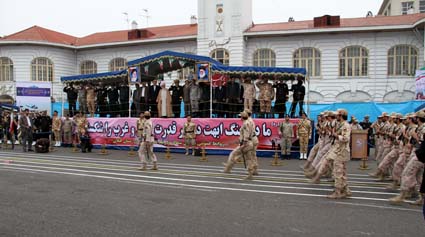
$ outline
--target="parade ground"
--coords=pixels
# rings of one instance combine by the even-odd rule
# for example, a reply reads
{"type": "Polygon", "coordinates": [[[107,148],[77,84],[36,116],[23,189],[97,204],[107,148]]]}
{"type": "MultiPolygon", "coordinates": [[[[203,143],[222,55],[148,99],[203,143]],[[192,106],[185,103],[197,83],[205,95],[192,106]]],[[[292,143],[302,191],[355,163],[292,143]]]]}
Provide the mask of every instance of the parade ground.
{"type": "Polygon", "coordinates": [[[331,182],[323,180],[321,184],[309,184],[299,167],[305,161],[285,160],[282,166],[270,166],[272,158],[260,158],[260,175],[252,181],[243,181],[246,174],[242,164],[238,164],[231,174],[224,174],[222,164],[227,156],[208,156],[208,162],[200,162],[198,157],[173,154],[170,160],[165,159],[165,153],[158,153],[159,171],[139,171],[138,156],[129,156],[127,151],[111,151],[106,155],[100,155],[98,150],[88,153],[73,153],[71,148],[58,148],[52,152],[44,154],[21,151],[20,147],[15,147],[15,151],[0,149],[0,236],[421,236],[425,231],[424,220],[421,207],[412,205],[407,202],[398,206],[390,205],[387,200],[397,194],[384,188],[388,183],[378,182],[367,176],[377,166],[369,161],[372,170],[366,171],[359,170],[359,161],[349,161],[349,184],[353,194],[350,199],[330,200],[325,197],[332,192],[331,182]]]}

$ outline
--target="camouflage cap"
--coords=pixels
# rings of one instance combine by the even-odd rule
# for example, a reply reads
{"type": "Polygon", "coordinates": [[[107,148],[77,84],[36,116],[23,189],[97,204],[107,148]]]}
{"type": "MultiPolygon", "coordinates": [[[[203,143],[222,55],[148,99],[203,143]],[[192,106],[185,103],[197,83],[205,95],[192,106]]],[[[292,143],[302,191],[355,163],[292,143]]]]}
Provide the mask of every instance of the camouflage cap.
{"type": "Polygon", "coordinates": [[[243,117],[247,118],[248,117],[248,113],[245,111],[244,111],[240,113],[240,117],[245,118],[243,117]]]}
{"type": "Polygon", "coordinates": [[[388,113],[387,112],[383,112],[381,115],[381,117],[388,117],[388,113]]]}
{"type": "Polygon", "coordinates": [[[150,117],[151,115],[149,111],[145,111],[144,114],[144,116],[146,116],[150,117]]]}
{"type": "Polygon", "coordinates": [[[416,117],[421,118],[425,118],[425,111],[421,110],[421,111],[416,112],[416,117]]]}
{"type": "Polygon", "coordinates": [[[347,116],[348,115],[348,111],[344,109],[338,109],[337,112],[339,115],[343,115],[347,116]]]}
{"type": "Polygon", "coordinates": [[[252,114],[252,111],[248,109],[245,109],[244,112],[245,112],[249,115],[252,114]]]}

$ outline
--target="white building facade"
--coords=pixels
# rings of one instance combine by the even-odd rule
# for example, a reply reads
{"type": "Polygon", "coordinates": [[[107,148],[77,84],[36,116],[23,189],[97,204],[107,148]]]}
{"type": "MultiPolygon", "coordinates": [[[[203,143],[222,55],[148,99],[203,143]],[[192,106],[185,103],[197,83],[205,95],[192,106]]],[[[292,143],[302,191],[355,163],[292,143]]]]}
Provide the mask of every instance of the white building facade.
{"type": "Polygon", "coordinates": [[[252,24],[252,0],[198,0],[198,23],[183,25],[98,33],[79,38],[35,26],[0,39],[0,94],[16,95],[15,82],[36,81],[51,82],[53,87],[53,96],[56,102],[63,100],[61,77],[80,74],[105,72],[125,68],[128,61],[166,50],[210,56],[226,64],[237,66],[305,67],[309,74],[309,100],[313,103],[348,102],[400,102],[414,99],[415,84],[414,76],[415,70],[424,67],[424,30],[425,14],[414,14],[395,16],[382,16],[346,19],[330,16],[324,16],[311,21],[288,22],[265,24],[252,24]]]}

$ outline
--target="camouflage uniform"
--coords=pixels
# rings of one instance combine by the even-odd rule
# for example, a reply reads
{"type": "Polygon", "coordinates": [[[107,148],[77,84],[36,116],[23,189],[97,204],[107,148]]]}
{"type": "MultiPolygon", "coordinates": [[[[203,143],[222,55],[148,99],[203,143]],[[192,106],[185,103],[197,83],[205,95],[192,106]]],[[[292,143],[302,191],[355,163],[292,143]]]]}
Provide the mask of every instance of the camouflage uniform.
{"type": "Polygon", "coordinates": [[[250,126],[253,132],[252,137],[252,141],[254,150],[253,155],[253,175],[258,175],[258,166],[259,166],[258,162],[258,158],[256,155],[257,149],[259,142],[258,138],[256,134],[256,129],[255,131],[256,126],[255,123],[251,117],[249,117],[247,121],[249,122],[249,126],[250,126]]]}
{"type": "Polygon", "coordinates": [[[62,136],[61,131],[62,121],[60,117],[58,116],[54,116],[52,122],[52,130],[54,134],[55,142],[55,146],[60,146],[61,144],[61,140],[62,136]]]}
{"type": "Polygon", "coordinates": [[[291,123],[285,121],[281,123],[279,127],[279,136],[280,134],[282,138],[281,141],[281,154],[284,156],[290,156],[291,154],[292,139],[294,138],[293,126],[295,126],[291,123]]]}
{"type": "MultiPolygon", "coordinates": [[[[239,146],[230,153],[227,163],[225,165],[224,173],[230,173],[231,169],[238,159],[243,158],[245,159],[248,171],[248,177],[245,179],[252,179],[254,174],[255,164],[254,160],[255,156],[254,152],[255,150],[252,139],[255,131],[249,121],[247,119],[243,121],[243,124],[240,130],[239,146]]],[[[248,114],[246,112],[242,112],[240,117],[244,118],[244,117],[248,118],[248,114]]]]}
{"type": "Polygon", "coordinates": [[[256,95],[256,91],[254,85],[250,83],[243,83],[244,92],[243,96],[244,100],[244,110],[248,110],[253,111],[253,103],[256,95]]]}
{"type": "Polygon", "coordinates": [[[94,117],[94,114],[96,109],[95,102],[96,94],[95,90],[92,86],[88,86],[86,90],[87,104],[88,110],[91,115],[91,117],[94,117]]]}
{"type": "Polygon", "coordinates": [[[392,141],[389,139],[389,135],[392,134],[394,128],[394,124],[387,121],[384,125],[382,129],[381,128],[381,133],[383,137],[382,142],[381,148],[379,153],[377,157],[377,160],[378,164],[382,162],[383,158],[391,151],[392,141]]]}
{"type": "Polygon", "coordinates": [[[262,80],[257,82],[256,83],[257,88],[258,87],[260,91],[259,94],[260,108],[260,112],[263,113],[270,113],[271,111],[271,103],[274,98],[275,94],[274,95],[274,90],[271,83],[266,82],[268,81],[262,80]]]}
{"type": "Polygon", "coordinates": [[[335,129],[337,125],[337,121],[335,120],[330,120],[332,121],[328,121],[325,126],[325,133],[323,137],[323,147],[319,150],[317,155],[313,161],[312,163],[312,167],[315,169],[319,169],[318,168],[323,159],[329,151],[332,145],[333,139],[331,136],[331,132],[335,129]]]}
{"type": "Polygon", "coordinates": [[[297,137],[299,138],[300,150],[300,159],[307,159],[307,157],[306,155],[308,151],[308,148],[309,138],[311,138],[311,124],[310,120],[306,119],[301,119],[298,124],[297,127],[297,137]]]}
{"type": "Polygon", "coordinates": [[[399,156],[396,162],[395,163],[392,173],[393,185],[391,188],[396,188],[393,186],[396,186],[400,185],[402,173],[406,165],[412,151],[412,146],[410,143],[411,134],[415,131],[418,126],[413,123],[412,122],[406,130],[401,146],[401,151],[399,156]]]}
{"type": "Polygon", "coordinates": [[[147,162],[151,162],[152,160],[153,165],[152,170],[157,170],[157,158],[153,151],[154,136],[153,133],[153,125],[151,120],[150,119],[150,114],[149,112],[145,112],[145,116],[146,120],[143,124],[144,124],[142,136],[142,140],[138,151],[140,160],[142,164],[141,170],[146,170],[146,168],[147,162]]]}
{"type": "Polygon", "coordinates": [[[87,109],[87,98],[86,89],[82,86],[78,91],[78,97],[79,107],[79,111],[80,111],[84,114],[86,113],[87,109]]]}
{"type": "Polygon", "coordinates": [[[139,118],[137,121],[137,136],[140,140],[141,136],[142,138],[143,132],[145,119],[143,118],[139,118]]]}
{"type": "Polygon", "coordinates": [[[184,155],[189,155],[189,147],[192,146],[192,155],[195,155],[196,136],[196,124],[192,122],[185,122],[183,130],[183,135],[184,135],[186,154],[184,155]]]}

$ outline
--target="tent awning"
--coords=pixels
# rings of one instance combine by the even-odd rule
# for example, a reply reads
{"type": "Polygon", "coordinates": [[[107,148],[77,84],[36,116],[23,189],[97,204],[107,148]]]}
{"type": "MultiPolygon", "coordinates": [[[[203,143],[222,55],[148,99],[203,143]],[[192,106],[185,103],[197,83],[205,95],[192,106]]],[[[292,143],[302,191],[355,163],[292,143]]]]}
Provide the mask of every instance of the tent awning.
{"type": "Polygon", "coordinates": [[[266,75],[289,76],[300,76],[305,77],[306,75],[306,69],[302,68],[293,68],[273,67],[269,67],[239,66],[234,66],[216,65],[212,65],[212,71],[213,73],[232,74],[243,74],[266,75]]]}
{"type": "Polygon", "coordinates": [[[159,60],[167,58],[170,59],[183,60],[191,62],[192,64],[196,62],[207,62],[211,64],[219,65],[223,65],[221,63],[209,57],[191,54],[177,52],[171,51],[164,51],[159,53],[151,55],[138,59],[131,61],[128,62],[128,66],[146,65],[147,64],[158,61],[159,60]]]}
{"type": "Polygon", "coordinates": [[[115,79],[119,80],[123,78],[127,77],[127,70],[123,70],[119,71],[109,72],[103,73],[89,74],[83,75],[79,75],[71,76],[61,77],[61,82],[83,82],[94,81],[99,82],[101,81],[115,79]]]}

